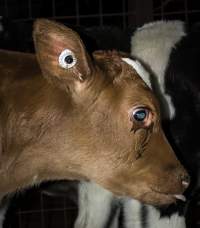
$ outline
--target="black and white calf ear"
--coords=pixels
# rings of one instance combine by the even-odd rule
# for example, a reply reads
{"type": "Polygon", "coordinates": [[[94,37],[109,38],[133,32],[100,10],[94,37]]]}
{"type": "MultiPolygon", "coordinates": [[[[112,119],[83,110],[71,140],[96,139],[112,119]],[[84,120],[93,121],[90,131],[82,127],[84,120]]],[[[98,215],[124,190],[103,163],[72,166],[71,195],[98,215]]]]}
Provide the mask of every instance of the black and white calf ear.
{"type": "Polygon", "coordinates": [[[138,60],[134,60],[130,58],[122,58],[122,60],[131,66],[138,74],[148,86],[148,87],[152,89],[151,81],[150,78],[150,74],[143,66],[138,60]]]}
{"type": "Polygon", "coordinates": [[[80,82],[82,83],[90,77],[93,66],[91,59],[87,52],[83,43],[79,36],[76,32],[65,26],[56,22],[51,21],[44,19],[38,19],[34,25],[34,30],[33,35],[37,58],[44,76],[50,79],[51,82],[60,81],[61,86],[69,88],[80,82]]]}

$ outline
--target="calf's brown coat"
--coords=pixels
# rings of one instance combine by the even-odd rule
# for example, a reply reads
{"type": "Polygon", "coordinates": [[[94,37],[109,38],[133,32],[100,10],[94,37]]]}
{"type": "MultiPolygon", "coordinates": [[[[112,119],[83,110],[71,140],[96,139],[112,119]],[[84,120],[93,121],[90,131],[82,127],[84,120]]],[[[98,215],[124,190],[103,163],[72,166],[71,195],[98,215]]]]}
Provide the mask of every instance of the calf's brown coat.
{"type": "Polygon", "coordinates": [[[123,61],[120,54],[112,52],[97,52],[91,57],[87,52],[79,36],[73,31],[60,24],[46,20],[40,19],[35,24],[33,33],[36,50],[36,55],[4,51],[0,51],[0,186],[0,191],[2,195],[39,183],[45,180],[69,179],[88,180],[94,181],[117,194],[133,197],[147,203],[158,204],[170,203],[175,201],[174,194],[182,194],[186,187],[183,183],[189,176],[176,158],[161,129],[158,103],[151,91],[132,67],[123,61]],[[131,114],[134,107],[145,107],[151,113],[151,124],[146,126],[133,120],[131,114]],[[58,60],[60,53],[66,49],[71,50],[77,61],[73,67],[65,69],[60,66],[58,60]]]}

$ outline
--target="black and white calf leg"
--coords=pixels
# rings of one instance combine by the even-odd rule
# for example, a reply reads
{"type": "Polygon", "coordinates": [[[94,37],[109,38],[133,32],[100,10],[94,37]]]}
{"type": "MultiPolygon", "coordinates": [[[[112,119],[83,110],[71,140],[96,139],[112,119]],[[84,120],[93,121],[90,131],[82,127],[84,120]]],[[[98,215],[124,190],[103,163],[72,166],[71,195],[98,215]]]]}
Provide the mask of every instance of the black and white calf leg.
{"type": "Polygon", "coordinates": [[[79,211],[78,216],[75,223],[75,228],[117,228],[119,227],[118,222],[118,218],[120,210],[120,208],[118,204],[118,200],[114,197],[112,193],[104,189],[98,185],[94,183],[90,182],[80,182],[79,187],[79,196],[78,205],[79,211]]]}

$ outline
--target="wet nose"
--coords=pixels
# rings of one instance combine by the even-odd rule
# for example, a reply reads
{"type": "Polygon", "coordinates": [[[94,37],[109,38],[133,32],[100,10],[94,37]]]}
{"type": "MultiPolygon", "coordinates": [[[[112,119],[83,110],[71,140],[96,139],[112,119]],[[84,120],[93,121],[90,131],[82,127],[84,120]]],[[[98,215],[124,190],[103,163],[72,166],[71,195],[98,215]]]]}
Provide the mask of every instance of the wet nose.
{"type": "Polygon", "coordinates": [[[182,174],[181,177],[181,181],[182,185],[184,188],[184,189],[188,188],[188,187],[190,183],[190,176],[187,174],[182,174]]]}

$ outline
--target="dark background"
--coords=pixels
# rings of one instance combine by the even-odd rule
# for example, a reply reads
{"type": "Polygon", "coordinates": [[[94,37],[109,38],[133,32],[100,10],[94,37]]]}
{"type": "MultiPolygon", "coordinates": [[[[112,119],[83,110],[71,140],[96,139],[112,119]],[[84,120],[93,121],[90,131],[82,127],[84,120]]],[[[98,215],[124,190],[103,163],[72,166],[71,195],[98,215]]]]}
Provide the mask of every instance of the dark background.
{"type": "MultiPolygon", "coordinates": [[[[33,51],[32,38],[32,24],[34,20],[39,17],[43,17],[53,19],[61,22],[73,28],[79,32],[87,35],[95,41],[97,48],[104,49],[111,49],[115,48],[124,51],[129,51],[130,47],[129,40],[130,36],[135,28],[142,25],[147,22],[163,19],[170,20],[174,19],[179,20],[183,20],[191,26],[199,22],[200,12],[200,0],[0,0],[0,13],[3,17],[0,21],[1,25],[3,25],[4,32],[0,31],[0,48],[2,48],[31,52],[33,51]]],[[[88,43],[93,43],[90,39],[88,43]]]]}

